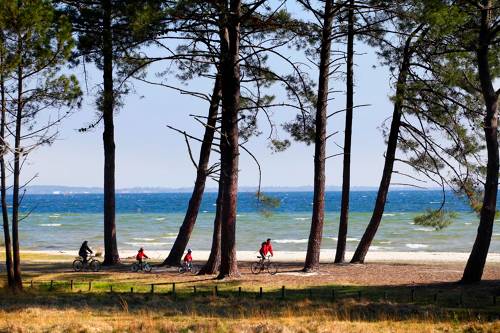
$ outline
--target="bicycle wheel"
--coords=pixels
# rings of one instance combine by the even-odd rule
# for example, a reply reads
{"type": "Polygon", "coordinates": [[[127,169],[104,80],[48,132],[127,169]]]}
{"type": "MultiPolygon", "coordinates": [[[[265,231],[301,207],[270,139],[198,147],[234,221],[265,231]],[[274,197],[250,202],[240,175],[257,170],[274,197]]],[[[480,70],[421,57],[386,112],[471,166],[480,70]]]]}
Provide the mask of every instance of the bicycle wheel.
{"type": "Polygon", "coordinates": [[[99,261],[97,260],[93,260],[89,263],[89,267],[92,271],[97,272],[100,270],[100,266],[101,266],[99,261]]]}
{"type": "Polygon", "coordinates": [[[181,273],[181,274],[186,272],[186,268],[184,266],[180,266],[182,267],[179,267],[178,272],[181,273]]]}
{"type": "Polygon", "coordinates": [[[269,263],[267,266],[267,270],[269,274],[274,275],[277,273],[278,269],[277,265],[273,263],[269,263]]]}
{"type": "Polygon", "coordinates": [[[82,271],[83,267],[83,262],[80,260],[78,259],[74,261],[72,266],[74,270],[78,272],[82,271]]]}
{"type": "Polygon", "coordinates": [[[252,263],[251,268],[251,272],[254,274],[259,274],[261,272],[262,268],[262,266],[260,262],[254,262],[256,263],[252,263]]]}
{"type": "Polygon", "coordinates": [[[132,263],[131,269],[133,272],[137,272],[139,269],[139,265],[138,263],[134,263],[133,265],[132,263]]]}
{"type": "Polygon", "coordinates": [[[197,267],[193,265],[190,270],[191,274],[196,275],[198,273],[198,269],[197,267]]]}
{"type": "Polygon", "coordinates": [[[149,263],[145,263],[143,266],[143,270],[146,272],[150,272],[152,271],[152,267],[149,263]]]}

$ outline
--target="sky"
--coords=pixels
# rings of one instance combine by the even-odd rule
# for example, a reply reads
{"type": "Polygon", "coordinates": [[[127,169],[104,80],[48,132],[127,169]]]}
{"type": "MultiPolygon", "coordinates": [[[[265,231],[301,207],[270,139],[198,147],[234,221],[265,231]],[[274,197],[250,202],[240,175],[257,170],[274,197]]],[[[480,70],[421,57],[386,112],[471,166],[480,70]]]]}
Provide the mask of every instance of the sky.
{"type": "MultiPolygon", "coordinates": [[[[116,188],[145,187],[190,187],[194,184],[195,170],[188,156],[183,136],[167,128],[167,124],[186,131],[198,137],[202,137],[203,129],[189,114],[206,114],[209,107],[206,103],[163,87],[153,86],[133,81],[135,91],[124,98],[124,105],[115,116],[116,172],[116,188]]],[[[31,185],[103,186],[103,159],[102,126],[85,133],[78,132],[78,128],[84,127],[96,119],[95,105],[96,89],[92,87],[92,82],[99,82],[102,74],[94,69],[87,67],[90,85],[88,92],[83,81],[84,101],[83,106],[61,124],[57,141],[49,147],[42,147],[31,155],[27,167],[23,170],[25,179],[38,175],[31,185]]],[[[390,73],[386,67],[380,66],[374,50],[356,41],[355,72],[355,105],[370,104],[354,111],[352,149],[351,186],[378,186],[383,166],[383,155],[386,148],[380,126],[392,115],[392,104],[389,99],[392,93],[390,73]]],[[[313,159],[314,147],[295,142],[285,152],[273,153],[268,147],[266,122],[261,120],[263,134],[250,140],[246,146],[258,159],[262,168],[262,186],[308,186],[313,184],[313,159]]],[[[252,159],[242,150],[240,162],[239,185],[244,186],[256,186],[258,182],[258,170],[252,159]]],[[[326,185],[341,185],[342,169],[342,156],[326,160],[326,185]]],[[[338,145],[343,146],[344,115],[340,114],[329,119],[328,132],[340,131],[333,138],[338,145]]],[[[333,94],[328,109],[329,113],[345,108],[345,97],[343,92],[333,94]]],[[[273,119],[278,123],[293,119],[296,114],[295,109],[281,109],[273,111],[273,119]]],[[[212,88],[209,81],[196,79],[188,83],[187,88],[210,92],[212,88]]],[[[345,80],[330,80],[330,87],[334,90],[345,90],[345,80]]],[[[328,142],[327,155],[338,153],[341,149],[332,141],[328,142]]],[[[75,68],[75,74],[83,80],[83,68],[75,68]]],[[[296,57],[295,51],[284,51],[284,56],[296,57]]],[[[192,147],[196,157],[199,146],[192,141],[192,147]]],[[[289,137],[284,131],[278,130],[281,139],[289,137]]],[[[312,69],[310,74],[316,79],[317,73],[312,69]]],[[[217,186],[213,181],[209,181],[208,187],[217,186]]],[[[173,78],[169,83],[178,84],[173,78]]],[[[163,70],[160,64],[155,70],[163,70]]],[[[154,69],[149,76],[154,78],[154,69]]]]}

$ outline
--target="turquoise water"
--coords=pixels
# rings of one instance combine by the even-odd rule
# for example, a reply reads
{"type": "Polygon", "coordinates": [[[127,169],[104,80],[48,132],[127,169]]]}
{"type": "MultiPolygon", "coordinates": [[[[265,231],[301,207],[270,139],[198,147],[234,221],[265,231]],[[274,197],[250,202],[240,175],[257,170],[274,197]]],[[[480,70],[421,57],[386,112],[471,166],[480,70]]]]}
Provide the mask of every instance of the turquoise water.
{"type": "MultiPolygon", "coordinates": [[[[428,208],[439,207],[440,192],[436,191],[398,191],[390,194],[386,212],[371,251],[402,251],[469,252],[474,240],[478,219],[459,198],[451,197],[447,208],[460,213],[452,225],[441,231],[414,225],[412,217],[428,208]]],[[[31,215],[20,224],[20,245],[27,250],[75,250],[85,238],[94,248],[102,247],[102,195],[39,195],[27,196],[24,203],[24,210],[35,209],[31,215]]],[[[269,193],[282,201],[280,207],[263,213],[252,193],[240,193],[237,227],[237,250],[256,250],[263,238],[273,238],[276,250],[293,251],[306,250],[310,225],[312,192],[290,192],[286,193],[269,193]]],[[[183,193],[166,193],[162,194],[120,194],[117,198],[117,236],[119,248],[123,250],[135,250],[142,245],[148,250],[169,250],[182,222],[189,194],[183,193]]],[[[348,240],[348,250],[354,250],[370,218],[376,192],[352,192],[350,222],[348,240]]],[[[210,250],[216,194],[207,192],[189,247],[199,250],[210,250]]],[[[338,225],[340,192],[329,192],[327,196],[326,222],[324,228],[323,249],[335,248],[338,225]]],[[[495,227],[490,252],[500,252],[500,228],[495,227]]]]}

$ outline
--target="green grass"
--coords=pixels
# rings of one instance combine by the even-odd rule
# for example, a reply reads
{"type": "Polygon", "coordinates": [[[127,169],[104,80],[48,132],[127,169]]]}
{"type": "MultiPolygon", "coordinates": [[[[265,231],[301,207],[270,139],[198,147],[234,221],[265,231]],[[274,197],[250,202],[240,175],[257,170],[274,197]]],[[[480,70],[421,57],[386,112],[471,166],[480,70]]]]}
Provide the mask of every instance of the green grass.
{"type": "MultiPolygon", "coordinates": [[[[24,264],[24,291],[16,294],[0,288],[0,332],[88,332],[98,331],[107,332],[351,332],[468,332],[500,332],[500,298],[493,305],[493,295],[500,296],[499,280],[486,281],[478,285],[464,286],[452,282],[421,285],[381,285],[371,286],[352,284],[341,284],[286,275],[273,277],[245,275],[240,280],[218,281],[213,278],[178,274],[173,270],[148,274],[130,272],[129,264],[98,272],[71,272],[71,259],[56,263],[38,259],[24,264]],[[284,299],[281,287],[286,286],[284,299]],[[154,283],[154,293],[150,292],[154,283]],[[260,286],[264,292],[260,296],[260,286]]],[[[0,285],[6,282],[1,276],[0,285]]]]}

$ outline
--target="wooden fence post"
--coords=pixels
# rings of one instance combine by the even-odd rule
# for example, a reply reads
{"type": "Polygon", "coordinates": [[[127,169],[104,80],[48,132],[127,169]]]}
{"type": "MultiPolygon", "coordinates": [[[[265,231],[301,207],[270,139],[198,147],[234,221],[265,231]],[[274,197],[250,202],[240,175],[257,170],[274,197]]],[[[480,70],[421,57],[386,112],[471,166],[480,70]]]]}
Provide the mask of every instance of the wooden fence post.
{"type": "Polygon", "coordinates": [[[33,280],[31,280],[30,283],[30,287],[33,288],[33,280]]]}
{"type": "Polygon", "coordinates": [[[132,287],[131,286],[130,293],[133,293],[134,292],[134,288],[132,287]]]}
{"type": "Polygon", "coordinates": [[[241,285],[238,289],[238,297],[241,297],[242,293],[242,290],[241,285]]]}
{"type": "Polygon", "coordinates": [[[335,301],[335,297],[336,297],[335,293],[335,289],[332,289],[331,298],[332,296],[332,301],[335,301]]]}
{"type": "Polygon", "coordinates": [[[51,280],[50,283],[50,290],[53,290],[53,280],[51,280]]]}
{"type": "Polygon", "coordinates": [[[114,286],[110,285],[110,293],[114,292],[113,291],[113,287],[114,286]]]}
{"type": "Polygon", "coordinates": [[[91,291],[91,287],[92,283],[90,280],[88,286],[88,291],[91,291]]]}
{"type": "Polygon", "coordinates": [[[196,286],[193,286],[193,294],[196,294],[197,293],[197,289],[196,286]]]}
{"type": "Polygon", "coordinates": [[[259,292],[259,297],[262,298],[263,296],[263,289],[261,286],[259,292]]]}
{"type": "Polygon", "coordinates": [[[70,290],[73,290],[73,280],[70,280],[70,290]]]}
{"type": "Polygon", "coordinates": [[[172,283],[172,295],[174,298],[175,300],[176,296],[176,290],[175,283],[172,283]]]}
{"type": "Polygon", "coordinates": [[[217,297],[219,296],[218,291],[218,286],[216,286],[218,285],[214,286],[214,296],[218,296],[217,297]]]}
{"type": "Polygon", "coordinates": [[[283,284],[282,288],[282,292],[281,295],[282,299],[285,299],[285,287],[283,284]]]}
{"type": "Polygon", "coordinates": [[[154,293],[154,284],[151,284],[151,293],[154,293]]]}

